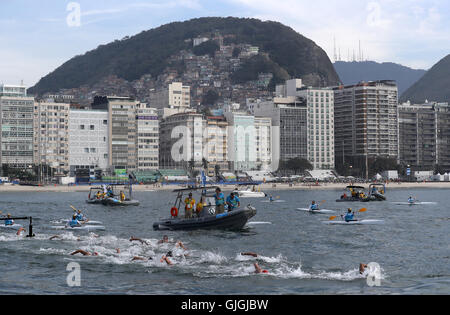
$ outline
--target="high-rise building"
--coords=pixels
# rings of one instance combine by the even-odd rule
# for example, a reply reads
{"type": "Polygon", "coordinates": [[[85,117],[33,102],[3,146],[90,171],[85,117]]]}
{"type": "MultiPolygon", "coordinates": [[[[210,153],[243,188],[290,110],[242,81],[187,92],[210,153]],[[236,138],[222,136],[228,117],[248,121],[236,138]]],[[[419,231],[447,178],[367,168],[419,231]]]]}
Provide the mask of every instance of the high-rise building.
{"type": "Polygon", "coordinates": [[[0,85],[0,126],[1,130],[0,137],[0,165],[7,165],[14,168],[28,169],[33,167],[33,142],[34,136],[33,127],[34,105],[34,97],[27,97],[27,90],[25,86],[0,85]]]}
{"type": "Polygon", "coordinates": [[[109,131],[109,114],[108,110],[92,110],[70,109],[69,114],[69,155],[69,166],[71,176],[75,176],[78,170],[88,170],[92,175],[96,171],[100,170],[105,173],[109,172],[109,155],[110,150],[109,131]]]}
{"type": "Polygon", "coordinates": [[[69,115],[70,103],[58,102],[54,99],[48,99],[35,101],[34,112],[34,165],[44,165],[52,168],[55,176],[63,176],[68,175],[69,171],[69,115]]]}
{"type": "Polygon", "coordinates": [[[398,106],[399,120],[399,160],[404,165],[409,165],[416,170],[430,171],[434,170],[438,167],[446,171],[450,171],[450,108],[448,103],[444,103],[428,102],[424,104],[412,104],[408,102],[398,106]]]}
{"type": "Polygon", "coordinates": [[[203,133],[206,125],[202,115],[195,112],[188,112],[173,115],[165,118],[160,121],[160,138],[159,165],[160,169],[169,169],[173,168],[188,169],[189,167],[202,168],[203,148],[203,133]]]}
{"type": "Polygon", "coordinates": [[[137,152],[137,167],[138,171],[153,170],[159,168],[159,122],[157,112],[155,108],[151,108],[148,104],[142,103],[137,105],[137,113],[136,117],[137,131],[137,142],[136,146],[137,152]]]}
{"type": "Polygon", "coordinates": [[[398,88],[394,81],[383,80],[385,81],[363,82],[355,85],[345,86],[341,86],[334,88],[335,141],[335,155],[336,163],[343,165],[349,162],[366,171],[367,177],[367,168],[365,167],[368,158],[380,157],[398,159],[398,88]]]}
{"type": "Polygon", "coordinates": [[[320,169],[327,170],[334,169],[335,165],[334,123],[334,94],[332,89],[328,88],[306,88],[297,89],[297,95],[306,101],[307,111],[307,139],[308,159],[315,169],[320,169]]]}
{"type": "Polygon", "coordinates": [[[227,135],[228,123],[224,116],[208,116],[204,118],[206,123],[203,139],[203,157],[207,162],[207,166],[208,176],[214,176],[216,167],[218,167],[221,172],[229,171],[228,156],[228,146],[227,135]]]}
{"type": "Polygon", "coordinates": [[[228,141],[228,158],[231,163],[231,167],[233,171],[243,171],[256,170],[256,160],[257,162],[256,150],[255,117],[242,111],[226,111],[225,114],[228,124],[227,143],[228,141]]]}
{"type": "Polygon", "coordinates": [[[255,135],[256,147],[256,168],[259,170],[271,171],[270,167],[272,163],[272,121],[270,117],[255,117],[254,120],[255,135]]]}
{"type": "Polygon", "coordinates": [[[129,173],[136,170],[137,166],[137,159],[136,142],[137,136],[136,113],[136,109],[139,102],[129,97],[105,96],[104,97],[96,96],[92,105],[92,109],[99,110],[107,110],[109,114],[108,121],[109,132],[108,136],[109,146],[109,163],[112,173],[119,174],[129,173]]]}

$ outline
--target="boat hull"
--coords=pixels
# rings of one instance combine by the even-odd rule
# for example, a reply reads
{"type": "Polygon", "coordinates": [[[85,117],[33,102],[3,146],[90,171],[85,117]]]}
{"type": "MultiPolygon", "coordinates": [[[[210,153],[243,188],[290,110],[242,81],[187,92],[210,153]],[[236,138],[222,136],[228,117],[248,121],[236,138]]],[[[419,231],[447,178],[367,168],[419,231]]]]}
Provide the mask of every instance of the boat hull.
{"type": "Polygon", "coordinates": [[[153,224],[153,230],[186,230],[209,229],[238,230],[242,229],[250,218],[256,215],[256,209],[252,207],[247,207],[246,209],[236,210],[221,214],[189,219],[181,219],[177,218],[164,220],[153,224]]]}

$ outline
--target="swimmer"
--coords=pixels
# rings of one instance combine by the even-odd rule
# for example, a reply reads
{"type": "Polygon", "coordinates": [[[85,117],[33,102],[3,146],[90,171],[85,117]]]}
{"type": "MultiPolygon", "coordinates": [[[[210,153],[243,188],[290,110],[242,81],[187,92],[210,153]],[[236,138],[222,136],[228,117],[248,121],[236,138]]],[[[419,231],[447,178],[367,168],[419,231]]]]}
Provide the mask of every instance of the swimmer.
{"type": "Polygon", "coordinates": [[[98,253],[96,252],[92,252],[92,253],[79,249],[69,255],[83,254],[81,255],[86,256],[98,256],[98,253]]]}
{"type": "Polygon", "coordinates": [[[367,264],[360,263],[359,268],[359,273],[362,275],[365,271],[368,266],[367,264]]]}
{"type": "Polygon", "coordinates": [[[22,227],[20,227],[17,232],[16,235],[19,236],[21,235],[21,232],[26,232],[26,229],[22,227]]]}
{"type": "Polygon", "coordinates": [[[149,245],[147,242],[139,238],[136,238],[132,236],[130,239],[130,242],[134,241],[138,241],[142,243],[141,244],[149,245]]]}
{"type": "Polygon", "coordinates": [[[257,257],[259,256],[255,253],[251,252],[242,252],[244,253],[239,253],[244,256],[250,256],[257,257]]]}
{"type": "Polygon", "coordinates": [[[254,263],[255,271],[255,273],[259,274],[260,273],[268,273],[268,271],[266,270],[261,268],[258,264],[259,263],[254,263]]]}

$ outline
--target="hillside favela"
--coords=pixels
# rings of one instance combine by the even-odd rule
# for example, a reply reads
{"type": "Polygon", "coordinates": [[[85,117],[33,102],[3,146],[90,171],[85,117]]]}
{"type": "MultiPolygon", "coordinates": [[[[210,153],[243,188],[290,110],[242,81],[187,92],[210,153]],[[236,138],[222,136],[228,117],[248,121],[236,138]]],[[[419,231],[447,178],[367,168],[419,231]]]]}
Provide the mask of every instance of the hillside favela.
{"type": "Polygon", "coordinates": [[[299,295],[449,295],[450,287],[448,247],[450,231],[450,68],[448,15],[450,5],[440,1],[411,7],[386,1],[345,1],[339,6],[320,0],[315,5],[305,1],[217,1],[144,1],[129,4],[113,0],[108,5],[86,1],[49,1],[41,6],[29,0],[0,2],[0,37],[5,45],[0,53],[0,262],[1,266],[0,295],[144,295],[177,297],[166,306],[174,311],[276,311],[299,295]],[[326,6],[336,7],[335,17],[326,6]]]}

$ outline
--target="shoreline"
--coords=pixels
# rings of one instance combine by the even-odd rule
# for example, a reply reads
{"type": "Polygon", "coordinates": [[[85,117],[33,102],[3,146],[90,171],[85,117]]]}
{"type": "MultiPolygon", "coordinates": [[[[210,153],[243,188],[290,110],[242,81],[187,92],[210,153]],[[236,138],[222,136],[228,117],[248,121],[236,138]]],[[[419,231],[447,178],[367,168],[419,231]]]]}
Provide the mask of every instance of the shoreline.
{"type": "MultiPolygon", "coordinates": [[[[73,186],[61,185],[33,186],[6,185],[0,185],[0,193],[3,192],[89,192],[91,187],[95,187],[98,185],[71,185],[73,186]]],[[[263,191],[302,190],[340,190],[344,191],[348,184],[342,183],[320,183],[319,185],[309,184],[295,184],[279,183],[275,184],[269,183],[262,184],[256,189],[263,191]]],[[[386,184],[386,189],[412,189],[416,188],[443,189],[450,188],[450,182],[421,182],[419,183],[403,182],[401,183],[390,183],[386,184]]],[[[141,192],[146,191],[169,191],[187,187],[180,185],[156,185],[151,184],[145,185],[133,185],[133,191],[137,191],[141,192]]],[[[225,191],[232,191],[237,185],[216,185],[225,191]]],[[[370,184],[362,184],[356,183],[355,185],[364,187],[366,191],[370,184]]]]}

